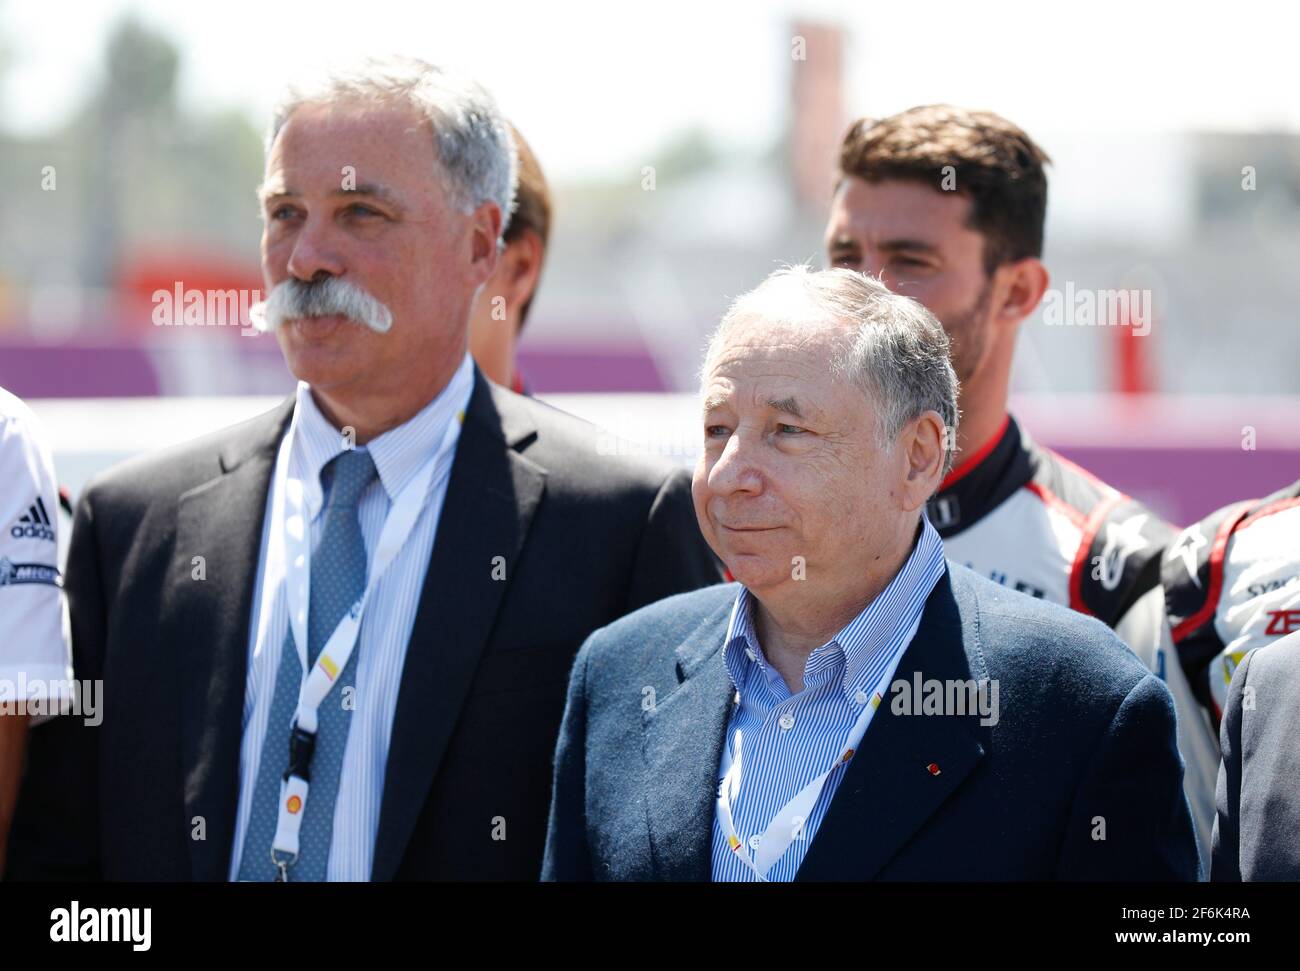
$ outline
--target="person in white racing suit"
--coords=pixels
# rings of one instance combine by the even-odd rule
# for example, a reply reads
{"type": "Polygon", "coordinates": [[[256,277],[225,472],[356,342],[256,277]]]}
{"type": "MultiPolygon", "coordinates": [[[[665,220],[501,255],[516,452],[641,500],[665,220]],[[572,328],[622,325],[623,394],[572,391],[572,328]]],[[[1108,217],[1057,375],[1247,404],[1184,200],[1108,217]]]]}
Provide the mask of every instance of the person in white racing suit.
{"type": "Polygon", "coordinates": [[[1182,531],[1163,555],[1162,578],[1166,609],[1179,662],[1204,715],[1217,732],[1235,668],[1247,653],[1300,630],[1300,484],[1299,480],[1265,498],[1237,502],[1220,509],[1182,531]]]}
{"type": "Polygon", "coordinates": [[[9,830],[25,763],[28,728],[62,710],[72,697],[72,673],[66,605],[62,589],[59,542],[66,535],[50,450],[42,427],[25,403],[0,387],[0,874],[4,869],[9,830]]]}

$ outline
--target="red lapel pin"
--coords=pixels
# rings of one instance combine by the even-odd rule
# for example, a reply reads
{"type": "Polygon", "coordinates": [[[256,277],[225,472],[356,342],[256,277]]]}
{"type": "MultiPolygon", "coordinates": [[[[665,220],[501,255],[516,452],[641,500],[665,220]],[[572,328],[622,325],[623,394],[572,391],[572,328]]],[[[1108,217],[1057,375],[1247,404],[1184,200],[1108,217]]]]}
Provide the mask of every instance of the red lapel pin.
{"type": "Polygon", "coordinates": [[[927,771],[933,776],[939,776],[941,771],[937,763],[932,762],[927,767],[927,771]]]}

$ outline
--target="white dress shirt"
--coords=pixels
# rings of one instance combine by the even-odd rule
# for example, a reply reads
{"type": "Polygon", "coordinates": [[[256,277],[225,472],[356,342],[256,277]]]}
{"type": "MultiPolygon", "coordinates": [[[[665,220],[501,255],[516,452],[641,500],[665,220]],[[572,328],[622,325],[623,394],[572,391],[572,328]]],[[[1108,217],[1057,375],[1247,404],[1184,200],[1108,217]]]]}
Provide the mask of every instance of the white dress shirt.
{"type": "MultiPolygon", "coordinates": [[[[415,526],[373,592],[358,635],[355,700],[341,771],[327,871],[329,881],[365,881],[370,879],[393,722],[408,642],[412,631],[450,475],[435,477],[415,526]]],[[[272,474],[252,608],[240,762],[240,791],[229,875],[236,881],[264,742],[277,671],[289,624],[283,577],[266,576],[266,560],[273,509],[285,484],[272,474]]],[[[363,494],[358,507],[361,530],[371,561],[392,501],[443,442],[451,422],[461,422],[473,389],[474,373],[468,352],[446,388],[413,418],[366,443],[379,475],[363,494]]],[[[324,527],[320,470],[346,447],[342,434],[321,414],[306,383],[298,384],[288,475],[303,480],[314,552],[324,527]]]]}

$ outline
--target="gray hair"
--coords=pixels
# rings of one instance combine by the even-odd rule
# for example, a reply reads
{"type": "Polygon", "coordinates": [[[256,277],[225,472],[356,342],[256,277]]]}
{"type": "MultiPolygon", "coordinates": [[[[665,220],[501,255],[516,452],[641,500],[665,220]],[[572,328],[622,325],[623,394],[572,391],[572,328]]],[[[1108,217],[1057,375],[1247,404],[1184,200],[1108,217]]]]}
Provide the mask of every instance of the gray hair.
{"type": "Polygon", "coordinates": [[[958,381],[950,360],[948,337],[936,317],[915,300],[893,293],[876,278],[844,268],[816,271],[805,264],[778,268],[753,290],[736,298],[711,337],[704,361],[706,370],[732,324],[742,320],[769,320],[795,326],[842,322],[851,328],[829,362],[832,373],[857,385],[876,406],[876,437],[882,448],[890,444],[905,424],[929,410],[938,413],[945,427],[945,473],[952,468],[958,422],[958,381]]]}
{"type": "Polygon", "coordinates": [[[419,112],[432,126],[439,169],[454,208],[467,214],[484,202],[493,201],[501,208],[503,234],[514,208],[517,185],[517,155],[514,140],[491,95],[477,83],[419,59],[393,56],[367,59],[352,66],[331,70],[321,77],[289,86],[276,107],[264,142],[268,157],[274,141],[294,110],[304,105],[355,102],[378,104],[407,104],[419,112]]]}

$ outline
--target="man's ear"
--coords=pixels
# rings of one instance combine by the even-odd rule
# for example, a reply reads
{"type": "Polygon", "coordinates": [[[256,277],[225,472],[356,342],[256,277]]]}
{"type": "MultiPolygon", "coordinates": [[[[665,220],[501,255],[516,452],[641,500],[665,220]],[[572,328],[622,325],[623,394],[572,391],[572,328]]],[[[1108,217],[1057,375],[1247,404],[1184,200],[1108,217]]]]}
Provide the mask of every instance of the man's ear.
{"type": "Polygon", "coordinates": [[[498,242],[502,224],[502,214],[499,206],[493,202],[483,202],[470,215],[470,268],[475,284],[481,286],[491,275],[495,269],[499,258],[498,242]]]}
{"type": "Polygon", "coordinates": [[[899,439],[904,461],[902,492],[904,506],[907,511],[919,510],[937,490],[943,478],[946,450],[946,432],[942,419],[936,411],[928,410],[904,426],[899,439]]]}
{"type": "Polygon", "coordinates": [[[1029,257],[998,267],[996,274],[999,279],[995,291],[999,296],[999,303],[994,317],[998,322],[1013,325],[1018,324],[1030,315],[1039,304],[1050,282],[1050,276],[1044,264],[1038,258],[1029,257]]]}

